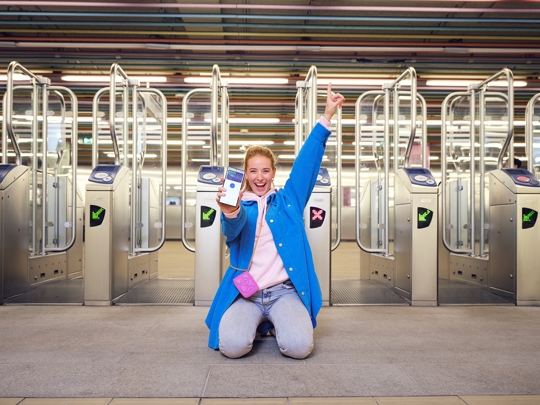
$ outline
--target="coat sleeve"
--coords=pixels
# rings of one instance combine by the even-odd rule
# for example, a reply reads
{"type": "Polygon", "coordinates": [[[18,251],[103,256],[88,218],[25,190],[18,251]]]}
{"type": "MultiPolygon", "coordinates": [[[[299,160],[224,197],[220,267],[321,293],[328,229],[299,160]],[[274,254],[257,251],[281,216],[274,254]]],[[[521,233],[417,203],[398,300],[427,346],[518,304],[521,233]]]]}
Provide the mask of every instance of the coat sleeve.
{"type": "Polygon", "coordinates": [[[222,232],[226,239],[226,244],[229,246],[231,242],[238,238],[242,230],[246,223],[247,219],[246,211],[244,207],[240,203],[240,209],[238,215],[234,218],[227,218],[222,212],[221,217],[221,224],[222,232]]]}
{"type": "Polygon", "coordinates": [[[290,198],[294,199],[294,205],[298,208],[301,214],[309,199],[317,178],[325,149],[327,140],[332,133],[318,122],[306,140],[294,162],[289,178],[284,187],[285,194],[290,198]]]}

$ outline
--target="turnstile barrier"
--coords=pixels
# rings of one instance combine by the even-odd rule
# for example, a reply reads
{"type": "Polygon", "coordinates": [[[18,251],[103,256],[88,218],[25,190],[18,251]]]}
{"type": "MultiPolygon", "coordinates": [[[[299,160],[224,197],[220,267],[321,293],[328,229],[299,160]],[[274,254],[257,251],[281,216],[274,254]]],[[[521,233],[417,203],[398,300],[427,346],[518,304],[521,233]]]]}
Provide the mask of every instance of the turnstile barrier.
{"type": "Polygon", "coordinates": [[[540,182],[528,171],[524,169],[501,169],[490,172],[490,221],[489,236],[490,240],[489,271],[489,288],[491,292],[512,299],[517,305],[540,306],[540,272],[537,267],[540,262],[540,249],[538,249],[538,240],[540,240],[540,223],[536,224],[540,210],[540,182]]]}
{"type": "Polygon", "coordinates": [[[29,241],[28,237],[29,227],[29,211],[25,208],[28,203],[29,193],[29,167],[13,164],[0,164],[0,294],[0,303],[6,298],[26,292],[28,288],[28,255],[29,241]]]}

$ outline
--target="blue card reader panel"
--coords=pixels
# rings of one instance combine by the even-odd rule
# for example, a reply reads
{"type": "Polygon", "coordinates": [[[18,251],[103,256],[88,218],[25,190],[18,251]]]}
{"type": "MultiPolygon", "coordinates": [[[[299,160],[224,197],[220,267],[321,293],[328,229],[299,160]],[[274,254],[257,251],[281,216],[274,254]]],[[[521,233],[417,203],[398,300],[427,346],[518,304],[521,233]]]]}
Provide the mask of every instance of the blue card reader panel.
{"type": "Polygon", "coordinates": [[[540,183],[528,170],[519,168],[513,169],[502,169],[508,176],[512,178],[512,179],[516,185],[531,187],[540,187],[540,183]]]}
{"type": "Polygon", "coordinates": [[[16,165],[14,164],[0,164],[0,182],[1,184],[4,180],[6,176],[12,169],[16,167],[16,165]]]}
{"type": "Polygon", "coordinates": [[[331,182],[330,177],[328,170],[329,169],[323,168],[322,167],[319,169],[319,173],[316,180],[315,186],[331,186],[331,182]]]}
{"type": "Polygon", "coordinates": [[[202,165],[199,169],[198,178],[197,180],[199,183],[215,185],[221,184],[221,179],[224,175],[224,167],[220,166],[216,166],[202,165]]]}
{"type": "Polygon", "coordinates": [[[415,185],[431,187],[436,187],[437,185],[436,181],[429,170],[425,168],[402,168],[407,174],[412,184],[415,185]]]}
{"type": "Polygon", "coordinates": [[[89,180],[91,182],[102,184],[112,184],[115,178],[119,171],[121,166],[117,165],[107,165],[97,165],[93,170],[90,175],[89,180]]]}

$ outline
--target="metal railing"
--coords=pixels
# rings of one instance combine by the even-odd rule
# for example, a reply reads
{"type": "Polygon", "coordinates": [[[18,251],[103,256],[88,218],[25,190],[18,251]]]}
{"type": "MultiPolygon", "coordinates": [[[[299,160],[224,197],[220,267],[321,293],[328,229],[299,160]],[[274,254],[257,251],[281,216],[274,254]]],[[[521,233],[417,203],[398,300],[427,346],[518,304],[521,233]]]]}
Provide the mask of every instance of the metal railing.
{"type": "Polygon", "coordinates": [[[186,215],[187,211],[186,207],[187,185],[188,149],[189,115],[189,102],[194,95],[209,94],[211,98],[210,129],[210,164],[213,166],[222,166],[227,167],[229,163],[229,96],[227,90],[228,86],[227,82],[222,79],[218,65],[214,65],[212,71],[212,79],[209,88],[199,88],[191,90],[183,97],[182,104],[182,173],[181,200],[181,214],[182,218],[181,231],[181,239],[185,248],[191,252],[195,252],[195,247],[189,243],[186,233],[186,215]],[[221,119],[221,131],[218,135],[218,125],[221,119]],[[218,155],[218,145],[220,145],[220,153],[218,155]],[[221,115],[219,107],[221,99],[221,115]]]}
{"type": "Polygon", "coordinates": [[[393,124],[393,167],[392,173],[396,173],[400,167],[399,134],[400,125],[399,120],[400,105],[399,100],[401,96],[410,97],[410,131],[404,156],[404,167],[409,167],[412,149],[416,138],[417,120],[417,102],[420,102],[422,114],[422,136],[421,141],[423,149],[422,158],[423,167],[427,167],[427,130],[426,124],[427,110],[426,103],[423,97],[417,93],[417,75],[414,67],[409,67],[394,82],[384,84],[381,90],[365,91],[357,100],[355,106],[356,123],[355,128],[355,179],[357,200],[356,205],[356,240],[359,247],[369,253],[378,253],[390,257],[390,212],[389,208],[390,188],[390,177],[391,173],[390,166],[391,157],[390,124],[390,106],[392,100],[393,124]],[[377,223],[377,229],[384,231],[383,248],[374,248],[365,246],[362,242],[361,231],[364,224],[361,223],[360,174],[361,145],[362,139],[361,121],[362,103],[369,97],[373,97],[372,114],[373,129],[372,134],[376,134],[377,110],[380,103],[384,101],[383,133],[384,155],[384,175],[380,176],[381,168],[378,161],[378,156],[374,156],[379,182],[382,193],[379,199],[379,211],[382,215],[382,223],[377,223]],[[399,89],[408,77],[410,90],[404,91],[399,89]]]}
{"type": "Polygon", "coordinates": [[[151,88],[140,88],[138,80],[130,78],[118,64],[112,64],[110,71],[110,85],[97,91],[93,100],[92,155],[92,164],[95,168],[99,163],[99,104],[102,96],[108,93],[109,97],[109,132],[113,146],[114,164],[131,168],[131,197],[130,215],[131,221],[129,253],[133,255],[157,251],[162,247],[165,241],[165,217],[167,154],[167,100],[161,91],[151,88]],[[143,109],[143,118],[146,119],[146,103],[144,97],[145,93],[156,97],[160,100],[161,116],[160,129],[161,155],[161,167],[160,222],[154,223],[154,227],[159,228],[160,232],[159,242],[155,246],[143,247],[138,246],[139,240],[137,233],[142,224],[137,221],[141,206],[140,195],[136,192],[140,185],[146,152],[146,127],[143,127],[141,151],[138,150],[139,138],[138,107],[140,101],[143,109]],[[117,118],[122,122],[122,151],[120,148],[116,128],[117,118]],[[121,117],[118,118],[116,98],[118,94],[122,94],[122,106],[121,117]],[[117,91],[117,76],[121,77],[122,89],[117,91]],[[130,153],[129,146],[131,140],[131,166],[129,159],[130,153]],[[132,123],[130,132],[129,124],[130,120],[132,123]],[[130,118],[130,103],[132,113],[130,118]]]}
{"type": "Polygon", "coordinates": [[[513,149],[508,150],[513,139],[514,129],[513,120],[514,112],[513,73],[506,68],[489,78],[477,84],[470,85],[467,92],[453,92],[444,99],[441,109],[441,164],[442,186],[441,192],[442,204],[442,223],[446,230],[453,229],[453,225],[448,222],[447,210],[452,208],[447,205],[447,190],[448,182],[446,146],[449,142],[448,137],[448,115],[454,118],[454,111],[459,102],[469,99],[469,182],[468,221],[465,225],[461,223],[462,212],[458,202],[456,209],[458,215],[457,232],[459,233],[462,226],[469,231],[470,248],[457,248],[463,244],[458,241],[456,248],[451,246],[444,231],[442,240],[444,245],[450,252],[484,257],[490,252],[486,249],[485,232],[485,177],[487,173],[485,167],[485,144],[486,99],[487,95],[502,99],[508,105],[506,114],[508,127],[507,133],[497,159],[497,169],[502,169],[505,155],[509,152],[509,162],[513,161],[513,149]],[[476,163],[477,159],[479,170],[479,213],[480,221],[478,250],[476,244],[476,214],[475,209],[476,191],[476,163]],[[508,89],[507,94],[496,92],[487,92],[487,86],[502,76],[506,76],[508,89]],[[476,120],[477,94],[478,96],[478,124],[479,128],[478,141],[480,156],[476,157],[476,120]]]}
{"type": "Polygon", "coordinates": [[[15,153],[15,160],[17,165],[21,165],[21,150],[14,129],[13,115],[15,90],[30,90],[32,102],[32,127],[31,131],[32,143],[32,191],[31,220],[32,224],[31,253],[44,255],[48,252],[62,252],[68,250],[74,245],[76,238],[76,194],[78,122],[78,103],[76,95],[68,88],[60,86],[50,86],[50,80],[36,75],[14,60],[8,67],[6,91],[4,95],[3,114],[4,124],[2,138],[2,162],[7,164],[8,156],[7,140],[8,136],[15,153]],[[63,92],[69,96],[72,109],[71,156],[72,190],[71,196],[73,203],[71,221],[64,224],[65,227],[72,229],[71,236],[65,245],[61,246],[57,243],[60,230],[59,213],[58,167],[64,155],[64,148],[63,143],[57,153],[57,158],[53,169],[56,194],[53,221],[49,221],[47,216],[49,175],[47,164],[48,140],[48,114],[49,98],[51,94],[59,98],[61,113],[61,132],[65,137],[66,127],[66,104],[63,92]],[[41,176],[43,195],[41,196],[42,206],[41,231],[41,245],[38,249],[39,232],[38,223],[38,171],[39,163],[37,145],[40,140],[43,152],[41,176]],[[32,85],[14,86],[13,77],[16,71],[20,72],[30,80],[32,85]],[[53,242],[56,246],[47,246],[46,229],[51,226],[55,228],[53,242]],[[41,116],[40,113],[39,92],[41,89],[41,116]],[[41,117],[41,137],[38,124],[41,117]]]}

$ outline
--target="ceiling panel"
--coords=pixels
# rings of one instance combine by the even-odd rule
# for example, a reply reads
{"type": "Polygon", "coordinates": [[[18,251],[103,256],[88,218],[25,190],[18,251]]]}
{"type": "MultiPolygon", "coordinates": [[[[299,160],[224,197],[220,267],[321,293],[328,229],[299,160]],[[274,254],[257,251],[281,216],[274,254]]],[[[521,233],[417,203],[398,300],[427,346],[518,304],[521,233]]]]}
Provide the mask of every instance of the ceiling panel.
{"type": "MultiPolygon", "coordinates": [[[[362,1],[334,1],[310,0],[261,1],[205,0],[200,2],[188,1],[134,1],[130,2],[88,1],[1,1],[0,6],[0,65],[5,69],[13,59],[31,70],[51,78],[53,84],[68,85],[80,98],[80,116],[90,116],[93,95],[103,84],[61,81],[64,74],[108,74],[111,65],[118,62],[129,75],[166,75],[167,82],[153,85],[165,93],[169,102],[169,117],[181,117],[181,97],[196,85],[185,83],[184,78],[211,74],[213,64],[218,64],[223,76],[287,77],[288,85],[230,85],[231,117],[256,116],[273,116],[281,119],[278,125],[231,125],[231,140],[249,140],[253,137],[275,139],[274,148],[278,153],[291,153],[291,147],[282,143],[292,138],[296,82],[306,75],[311,65],[317,65],[319,76],[336,80],[346,78],[396,78],[408,67],[414,67],[418,75],[418,91],[427,99],[429,120],[439,120],[442,100],[456,88],[426,86],[426,79],[486,79],[506,67],[511,69],[516,80],[526,80],[527,86],[515,90],[515,119],[522,122],[527,101],[540,90],[540,3],[536,1],[362,1]]],[[[354,102],[364,92],[381,86],[343,85],[335,88],[347,97],[343,118],[354,118],[354,102]]],[[[432,153],[439,151],[440,129],[435,125],[428,128],[432,153]]],[[[344,132],[346,153],[352,153],[353,126],[347,126],[344,132]]],[[[170,149],[170,164],[180,164],[180,148],[170,149]]],[[[169,139],[180,139],[180,125],[174,124],[169,127],[169,139]]],[[[89,164],[89,147],[81,147],[80,164],[89,164]]],[[[92,131],[89,123],[81,123],[80,136],[88,136],[92,131]]],[[[516,141],[523,142],[523,126],[516,126],[516,141]]],[[[0,81],[0,92],[6,84],[0,81]]]]}

